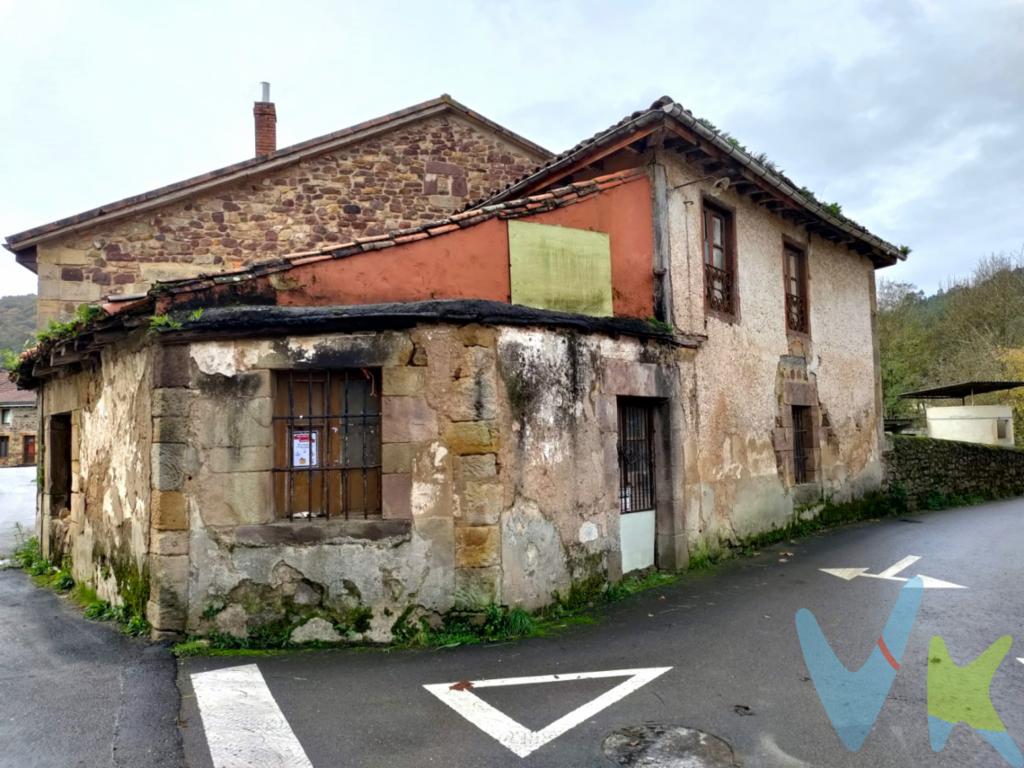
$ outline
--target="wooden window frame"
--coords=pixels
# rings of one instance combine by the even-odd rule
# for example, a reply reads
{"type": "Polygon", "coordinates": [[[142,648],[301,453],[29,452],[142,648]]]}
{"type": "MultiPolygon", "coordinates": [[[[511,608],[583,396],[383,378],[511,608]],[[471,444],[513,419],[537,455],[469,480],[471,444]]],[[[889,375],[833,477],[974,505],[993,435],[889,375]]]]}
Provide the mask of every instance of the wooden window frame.
{"type": "Polygon", "coordinates": [[[273,491],[275,520],[378,520],[383,518],[382,481],[382,370],[376,366],[334,369],[296,369],[275,371],[273,394],[273,491]],[[296,461],[296,455],[305,455],[305,461],[296,461]]]}
{"type": "Polygon", "coordinates": [[[809,250],[807,245],[783,235],[782,254],[783,292],[783,301],[784,321],[787,335],[810,339],[811,333],[810,311],[811,307],[809,269],[809,250]],[[799,253],[801,257],[802,274],[798,276],[802,294],[804,325],[802,329],[792,328],[790,321],[790,299],[791,295],[789,290],[791,277],[788,254],[789,250],[799,253]]]}
{"type": "Polygon", "coordinates": [[[10,437],[5,435],[0,437],[0,458],[10,458],[10,437]]]}
{"type": "Polygon", "coordinates": [[[700,250],[705,313],[728,323],[738,323],[740,315],[736,222],[736,209],[715,198],[701,194],[701,238],[700,250]],[[712,306],[709,294],[708,270],[709,264],[705,255],[705,247],[709,245],[709,232],[708,228],[709,212],[716,213],[724,219],[724,235],[726,255],[726,272],[730,280],[729,311],[727,312],[712,306]]]}

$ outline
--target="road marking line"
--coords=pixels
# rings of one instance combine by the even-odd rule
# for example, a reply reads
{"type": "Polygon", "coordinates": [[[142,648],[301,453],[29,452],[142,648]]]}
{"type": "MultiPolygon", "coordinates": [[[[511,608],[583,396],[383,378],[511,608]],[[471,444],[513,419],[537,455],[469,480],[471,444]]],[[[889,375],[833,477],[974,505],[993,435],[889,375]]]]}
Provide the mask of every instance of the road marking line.
{"type": "Polygon", "coordinates": [[[311,763],[273,697],[257,665],[253,664],[192,674],[191,680],[196,696],[214,768],[313,768],[311,763]]]}
{"type": "Polygon", "coordinates": [[[452,689],[457,683],[423,685],[426,689],[465,718],[518,756],[524,758],[539,748],[668,671],[672,667],[660,667],[494,679],[471,681],[471,687],[452,689]],[[475,695],[473,689],[629,676],[627,680],[558,719],[539,731],[532,731],[475,695]]]}
{"type": "Polygon", "coordinates": [[[877,575],[880,578],[888,578],[893,577],[920,560],[921,556],[915,556],[911,555],[904,558],[877,575]]]}
{"type": "MultiPolygon", "coordinates": [[[[896,575],[920,560],[920,556],[911,555],[904,558],[888,568],[877,574],[868,573],[866,568],[820,568],[819,571],[832,575],[847,581],[862,577],[902,583],[909,582],[909,578],[896,575]]],[[[918,575],[922,582],[922,587],[928,589],[968,589],[965,586],[923,575],[918,575]]]]}

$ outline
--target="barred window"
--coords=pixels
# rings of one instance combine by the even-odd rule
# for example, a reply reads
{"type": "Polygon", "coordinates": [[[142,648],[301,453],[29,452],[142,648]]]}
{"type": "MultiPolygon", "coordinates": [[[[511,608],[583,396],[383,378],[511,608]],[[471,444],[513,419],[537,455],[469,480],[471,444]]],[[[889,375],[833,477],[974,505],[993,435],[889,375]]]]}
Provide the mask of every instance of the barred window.
{"type": "Polygon", "coordinates": [[[807,276],[807,261],[805,251],[787,243],[784,247],[784,270],[786,314],[787,330],[805,334],[809,333],[809,322],[807,276]]]}
{"type": "Polygon", "coordinates": [[[727,315],[736,315],[735,288],[735,241],[732,213],[705,202],[703,211],[704,225],[704,262],[706,307],[710,310],[727,315]]]}
{"type": "Polygon", "coordinates": [[[280,518],[299,519],[322,518],[373,519],[382,517],[381,492],[381,444],[380,369],[356,368],[354,369],[284,371],[276,373],[274,401],[274,490],[276,514],[280,518]]]}

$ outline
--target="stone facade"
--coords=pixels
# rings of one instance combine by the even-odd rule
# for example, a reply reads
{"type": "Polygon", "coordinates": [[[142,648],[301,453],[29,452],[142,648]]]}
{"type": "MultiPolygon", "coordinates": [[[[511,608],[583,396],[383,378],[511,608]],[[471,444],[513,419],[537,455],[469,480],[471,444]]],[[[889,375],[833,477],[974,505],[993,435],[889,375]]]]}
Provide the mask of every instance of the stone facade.
{"type": "Polygon", "coordinates": [[[928,506],[930,497],[994,498],[1024,495],[1024,451],[1013,449],[913,436],[888,435],[888,448],[886,456],[886,485],[892,490],[906,494],[908,505],[913,509],[928,506]]]}
{"type": "Polygon", "coordinates": [[[808,232],[731,190],[710,199],[732,211],[736,232],[736,317],[729,320],[705,309],[704,295],[702,202],[712,191],[702,172],[683,162],[675,152],[660,152],[656,158],[664,166],[669,190],[667,224],[671,265],[672,320],[681,330],[708,335],[695,360],[695,380],[686,395],[692,399],[695,417],[685,441],[686,517],[690,540],[704,539],[711,547],[789,522],[796,507],[827,495],[842,501],[878,488],[882,478],[880,405],[874,349],[874,270],[870,259],[808,232]],[[786,325],[782,250],[785,237],[804,246],[808,255],[810,335],[789,333],[786,325]],[[794,485],[792,406],[810,407],[814,441],[810,483],[794,485]]]}
{"type": "Polygon", "coordinates": [[[125,600],[118,580],[128,562],[148,580],[148,616],[157,634],[224,632],[244,635],[277,620],[300,623],[319,616],[375,641],[388,639],[395,621],[460,609],[476,610],[492,602],[537,609],[581,579],[620,577],[617,397],[645,397],[664,405],[663,487],[659,497],[658,562],[667,569],[686,565],[686,542],[681,510],[682,479],[674,460],[686,417],[676,383],[691,375],[692,352],[659,342],[541,328],[423,325],[413,330],[146,346],[103,356],[99,378],[78,374],[45,385],[44,418],[71,415],[74,487],[69,510],[44,502],[42,522],[51,553],[71,552],[76,578],[98,585],[102,597],[125,600]],[[338,362],[381,370],[382,515],[376,519],[287,520],[276,509],[272,490],[274,465],[273,392],[275,371],[332,366],[338,362]]]}
{"type": "Polygon", "coordinates": [[[0,423],[0,439],[7,438],[7,456],[0,456],[0,467],[31,465],[35,463],[34,449],[30,446],[35,444],[38,425],[38,412],[35,405],[18,404],[0,405],[0,410],[10,411],[10,424],[0,423]],[[31,455],[26,454],[27,445],[31,455]]]}
{"type": "Polygon", "coordinates": [[[101,598],[119,604],[130,602],[140,613],[149,597],[150,559],[151,479],[150,446],[153,441],[151,414],[154,351],[141,336],[103,354],[95,375],[89,370],[50,381],[40,394],[42,437],[38,459],[43,467],[38,524],[45,555],[56,563],[71,558],[74,579],[94,587],[101,598]]]}
{"type": "Polygon", "coordinates": [[[416,225],[448,216],[469,201],[522,175],[544,158],[453,113],[433,116],[375,137],[277,169],[248,177],[245,181],[188,196],[181,201],[42,242],[37,246],[38,296],[37,324],[43,328],[50,320],[69,317],[80,303],[95,302],[107,295],[143,293],[154,281],[187,277],[237,268],[257,261],[416,225]]]}

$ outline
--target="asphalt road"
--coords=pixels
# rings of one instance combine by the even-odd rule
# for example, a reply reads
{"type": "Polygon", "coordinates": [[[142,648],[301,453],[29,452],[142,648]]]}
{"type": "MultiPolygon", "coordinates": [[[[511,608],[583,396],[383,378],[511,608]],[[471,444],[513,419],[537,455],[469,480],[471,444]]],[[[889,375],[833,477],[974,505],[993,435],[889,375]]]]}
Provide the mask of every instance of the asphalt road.
{"type": "MultiPolygon", "coordinates": [[[[728,741],[742,766],[1006,766],[991,747],[964,725],[957,726],[942,753],[931,752],[926,699],[928,644],[934,634],[943,636],[957,665],[973,660],[1001,635],[1013,635],[1014,643],[991,683],[991,699],[1012,737],[1024,745],[1024,663],[1024,596],[1021,592],[1024,500],[1017,500],[854,526],[780,546],[613,605],[599,624],[574,628],[558,636],[503,645],[398,652],[343,650],[246,659],[203,658],[185,661],[179,673],[186,754],[190,766],[211,766],[208,740],[223,740],[224,712],[206,714],[213,733],[205,733],[191,681],[193,673],[256,663],[292,735],[286,734],[316,768],[352,766],[570,767],[612,765],[602,753],[602,742],[614,729],[651,722],[696,728],[728,741]],[[820,572],[820,568],[863,567],[876,575],[912,554],[921,558],[898,576],[924,575],[963,585],[968,589],[926,589],[897,677],[873,730],[858,753],[847,752],[832,728],[808,675],[795,628],[794,614],[803,607],[812,610],[840,660],[854,670],[870,655],[901,590],[901,582],[859,577],[848,581],[820,572]],[[668,671],[521,758],[422,687],[435,683],[671,666],[668,671]]],[[[625,680],[618,677],[474,689],[477,696],[534,732],[625,680]]],[[[233,716],[252,725],[252,711],[227,713],[229,725],[233,716]]],[[[228,740],[243,753],[246,736],[236,732],[228,740]]],[[[238,698],[227,695],[217,704],[230,709],[238,698]]],[[[265,754],[261,766],[277,765],[265,754]]]]}
{"type": "Polygon", "coordinates": [[[75,608],[50,591],[36,588],[25,574],[16,570],[0,570],[0,766],[15,768],[179,768],[185,763],[177,723],[179,700],[175,683],[175,661],[166,648],[127,638],[110,625],[84,620],[75,608]]]}
{"type": "Polygon", "coordinates": [[[0,468],[0,557],[9,554],[18,543],[18,537],[22,535],[33,536],[35,524],[36,480],[37,471],[35,466],[0,468]]]}

